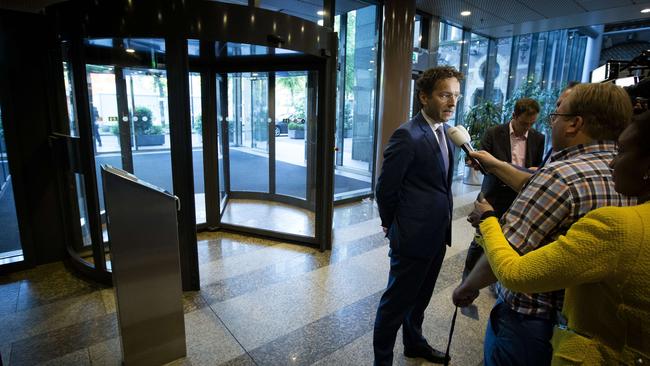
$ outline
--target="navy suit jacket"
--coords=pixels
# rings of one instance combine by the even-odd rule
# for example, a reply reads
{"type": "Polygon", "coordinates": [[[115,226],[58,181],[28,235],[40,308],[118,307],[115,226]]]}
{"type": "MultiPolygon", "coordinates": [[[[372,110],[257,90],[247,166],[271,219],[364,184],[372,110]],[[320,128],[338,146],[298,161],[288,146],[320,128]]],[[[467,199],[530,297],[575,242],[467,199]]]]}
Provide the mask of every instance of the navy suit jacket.
{"type": "MultiPolygon", "coordinates": [[[[489,128],[486,132],[481,142],[481,149],[487,151],[499,160],[511,162],[512,158],[512,152],[510,140],[509,122],[489,128]]],[[[518,194],[494,175],[485,175],[481,190],[484,194],[486,199],[490,202],[498,216],[502,216],[512,203],[518,194]]],[[[525,168],[534,167],[540,167],[543,159],[545,140],[545,136],[534,129],[530,129],[527,136],[526,147],[525,168]]]]}
{"type": "MultiPolygon", "coordinates": [[[[438,142],[432,130],[420,112],[413,119],[399,127],[392,135],[384,152],[384,158],[381,173],[377,182],[376,195],[382,226],[389,228],[387,235],[390,241],[391,254],[420,258],[434,257],[446,244],[451,245],[451,225],[453,202],[451,187],[455,146],[444,133],[448,148],[449,170],[444,173],[444,164],[438,142]]],[[[449,126],[444,125],[445,132],[449,126]]]]}

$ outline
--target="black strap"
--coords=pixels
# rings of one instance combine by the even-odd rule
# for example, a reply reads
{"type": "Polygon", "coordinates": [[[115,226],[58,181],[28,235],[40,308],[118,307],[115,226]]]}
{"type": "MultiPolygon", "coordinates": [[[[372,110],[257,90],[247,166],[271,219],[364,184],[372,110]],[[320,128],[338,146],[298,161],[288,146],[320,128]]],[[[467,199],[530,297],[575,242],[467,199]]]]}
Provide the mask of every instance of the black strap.
{"type": "Polygon", "coordinates": [[[448,340],[445,356],[444,366],[448,366],[450,358],[449,353],[453,334],[458,310],[458,307],[455,307],[455,309],[452,320],[451,325],[451,327],[448,340]]]}

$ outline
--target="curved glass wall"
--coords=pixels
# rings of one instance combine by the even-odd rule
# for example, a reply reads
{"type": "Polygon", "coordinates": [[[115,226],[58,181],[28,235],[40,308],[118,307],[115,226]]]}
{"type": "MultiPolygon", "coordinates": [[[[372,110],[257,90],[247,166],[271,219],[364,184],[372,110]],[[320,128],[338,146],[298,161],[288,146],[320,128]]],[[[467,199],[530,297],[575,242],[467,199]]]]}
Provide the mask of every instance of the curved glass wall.
{"type": "Polygon", "coordinates": [[[193,2],[183,11],[196,17],[189,29],[169,34],[170,29],[183,29],[177,18],[165,16],[179,11],[160,1],[161,9],[152,28],[144,27],[146,16],[127,9],[136,5],[127,1],[126,10],[113,2],[99,1],[92,4],[74,1],[48,8],[60,28],[63,54],[63,79],[67,98],[68,130],[58,132],[66,134],[79,146],[80,159],[71,173],[73,205],[80,221],[69,249],[73,258],[87,267],[105,273],[111,269],[109,240],[100,171],[103,164],[124,170],[179,197],[183,208],[178,217],[182,262],[184,250],[196,251],[195,224],[212,230],[220,227],[327,248],[331,245],[331,204],[333,188],[332,159],[323,155],[335,141],[328,141],[326,118],[334,118],[332,82],[326,76],[334,74],[334,58],[322,55],[332,54],[333,34],[315,24],[254,8],[208,2],[193,2]],[[82,38],[71,19],[86,19],[89,25],[82,38]],[[223,22],[220,26],[200,22],[207,12],[223,22]],[[238,19],[250,19],[250,25],[227,21],[228,16],[238,19]],[[263,24],[258,32],[252,32],[249,26],[263,24]],[[196,40],[193,32],[201,33],[201,41],[196,40]]]}

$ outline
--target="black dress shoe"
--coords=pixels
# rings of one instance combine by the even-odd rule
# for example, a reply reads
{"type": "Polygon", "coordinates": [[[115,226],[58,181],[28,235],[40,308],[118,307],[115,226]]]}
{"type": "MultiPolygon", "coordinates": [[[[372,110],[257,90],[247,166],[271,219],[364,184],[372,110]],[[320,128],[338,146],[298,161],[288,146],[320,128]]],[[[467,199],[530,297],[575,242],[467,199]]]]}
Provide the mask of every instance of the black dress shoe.
{"type": "Polygon", "coordinates": [[[425,359],[430,362],[434,363],[443,364],[445,361],[445,353],[437,350],[428,345],[424,346],[404,349],[404,355],[409,358],[421,358],[425,359]]]}

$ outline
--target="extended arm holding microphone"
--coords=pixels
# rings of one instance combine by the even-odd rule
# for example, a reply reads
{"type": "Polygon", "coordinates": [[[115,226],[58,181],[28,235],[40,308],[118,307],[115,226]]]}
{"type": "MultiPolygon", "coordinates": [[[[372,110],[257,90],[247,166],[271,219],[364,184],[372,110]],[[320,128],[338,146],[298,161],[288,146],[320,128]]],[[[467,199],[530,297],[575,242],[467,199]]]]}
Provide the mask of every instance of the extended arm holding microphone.
{"type": "Polygon", "coordinates": [[[514,191],[519,192],[532,175],[529,171],[521,169],[504,161],[499,160],[486,151],[473,151],[468,154],[473,160],[471,161],[480,161],[482,165],[489,173],[493,174],[503,182],[513,189],[514,191]]]}
{"type": "Polygon", "coordinates": [[[470,153],[475,151],[471,144],[471,139],[469,134],[467,130],[461,125],[457,126],[448,128],[447,133],[452,142],[457,146],[463,149],[463,150],[472,161],[477,168],[484,174],[488,174],[488,173],[481,163],[476,158],[472,157],[470,153]]]}

